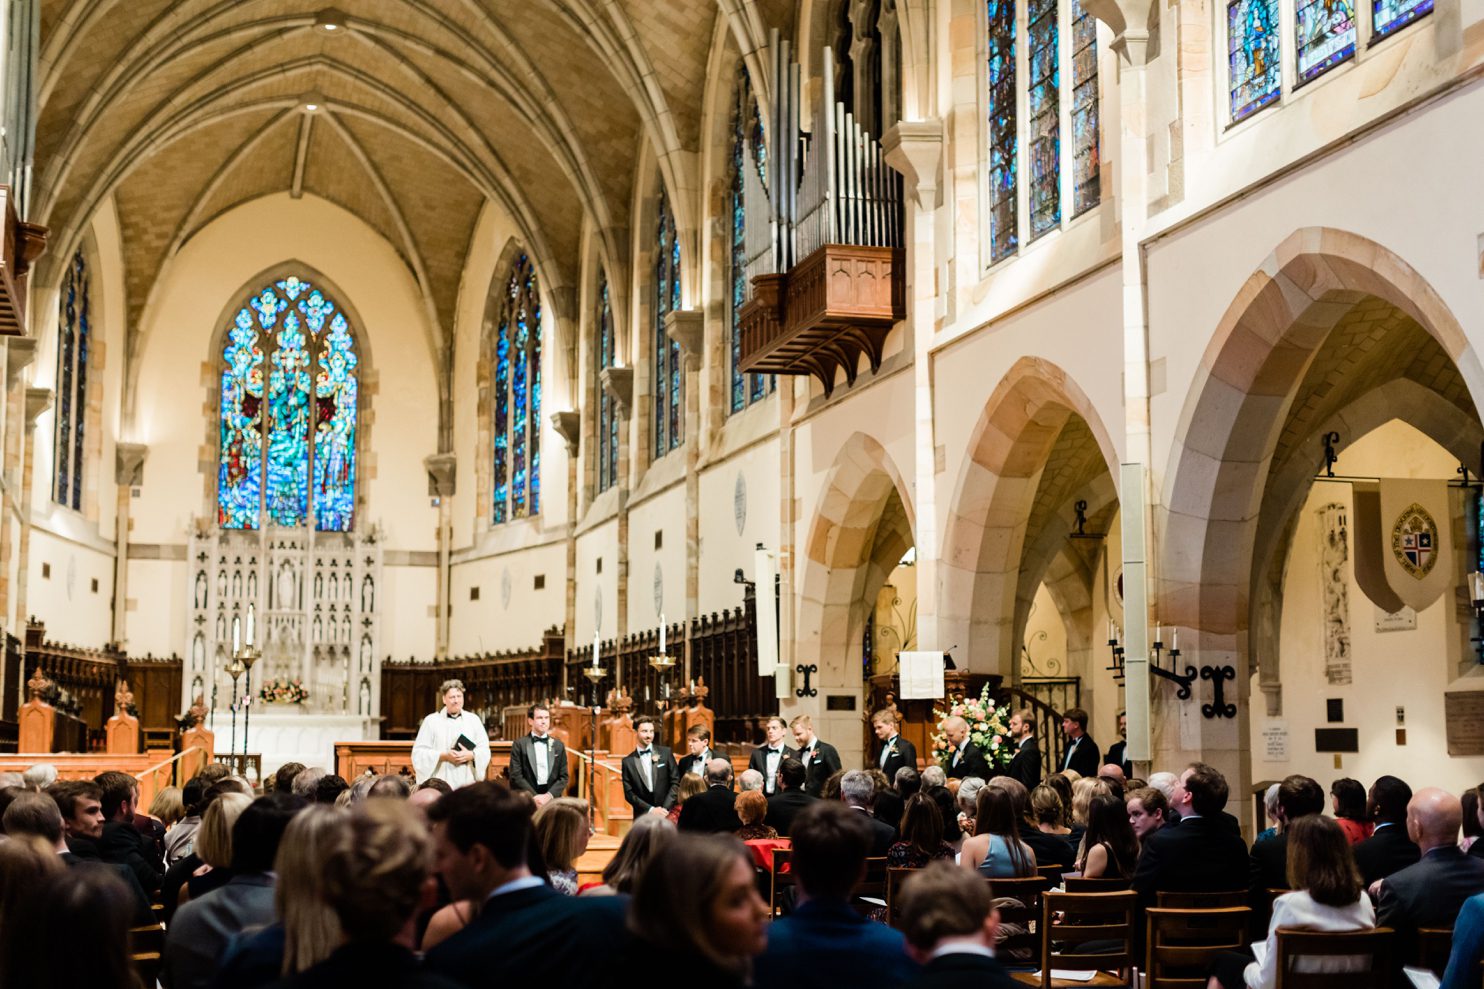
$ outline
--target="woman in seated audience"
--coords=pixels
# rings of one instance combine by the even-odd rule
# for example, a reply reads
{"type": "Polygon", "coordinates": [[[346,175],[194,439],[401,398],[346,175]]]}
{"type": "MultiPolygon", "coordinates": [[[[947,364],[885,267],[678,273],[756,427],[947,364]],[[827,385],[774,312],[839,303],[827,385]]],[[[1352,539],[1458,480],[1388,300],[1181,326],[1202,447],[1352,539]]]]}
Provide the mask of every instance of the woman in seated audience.
{"type": "Polygon", "coordinates": [[[670,823],[677,824],[682,805],[690,798],[707,791],[708,787],[703,777],[692,773],[687,773],[682,776],[678,786],[676,803],[667,815],[670,823]]]}
{"type": "Polygon", "coordinates": [[[907,799],[898,832],[900,839],[889,846],[886,857],[888,866],[894,868],[922,868],[932,861],[941,859],[952,860],[955,851],[944,839],[943,815],[933,797],[920,792],[907,799]]]}
{"type": "Polygon", "coordinates": [[[1371,836],[1374,830],[1374,824],[1368,820],[1366,789],[1362,784],[1352,778],[1343,778],[1335,781],[1331,788],[1332,806],[1335,818],[1352,846],[1371,836]]]}
{"type": "Polygon", "coordinates": [[[638,880],[628,914],[628,927],[636,938],[633,964],[615,966],[615,971],[628,972],[635,983],[652,984],[654,959],[663,958],[667,969],[687,984],[708,987],[742,987],[750,982],[751,962],[766,946],[769,909],[757,891],[753,864],[743,845],[731,836],[679,834],[668,842],[663,854],[654,858],[638,880]]]}
{"type": "Polygon", "coordinates": [[[262,930],[238,935],[228,945],[219,964],[215,989],[244,989],[272,984],[282,976],[290,976],[305,970],[328,957],[341,941],[338,921],[324,898],[322,864],[349,818],[344,810],[326,805],[314,805],[298,813],[287,826],[275,857],[274,870],[277,877],[274,892],[277,921],[262,930]]]}
{"type": "Polygon", "coordinates": [[[1088,809],[1088,825],[1076,865],[1077,871],[1085,878],[1104,878],[1131,879],[1138,857],[1139,844],[1132,827],[1123,801],[1112,795],[1098,794],[1093,796],[1088,809]]]}
{"type": "Polygon", "coordinates": [[[168,831],[184,818],[185,814],[181,787],[171,785],[161,789],[154,797],[147,813],[161,822],[168,831]]]}
{"type": "Polygon", "coordinates": [[[0,987],[76,986],[91,989],[137,989],[141,984],[130,957],[128,933],[135,909],[134,895],[111,868],[72,868],[58,870],[38,886],[27,889],[24,908],[5,918],[4,937],[9,949],[0,960],[0,987]]]}
{"type": "Polygon", "coordinates": [[[968,777],[960,781],[959,787],[954,793],[957,805],[955,817],[961,830],[972,834],[972,822],[977,809],[977,800],[978,794],[986,781],[979,777],[968,777]]]}
{"type": "Polygon", "coordinates": [[[1019,836],[1016,804],[1013,795],[1003,787],[988,785],[980,791],[974,835],[964,841],[960,857],[960,866],[991,878],[1010,878],[1035,875],[1037,862],[1034,854],[1019,836]]]}
{"type": "Polygon", "coordinates": [[[956,793],[945,786],[928,788],[925,792],[937,805],[943,821],[943,841],[952,848],[955,856],[960,853],[963,841],[966,836],[960,823],[957,811],[959,806],[958,795],[964,789],[962,785],[956,793]]]}
{"type": "Polygon", "coordinates": [[[651,861],[663,853],[678,832],[673,824],[665,817],[658,815],[641,815],[632,825],[612,859],[602,872],[602,884],[583,888],[579,896],[630,894],[651,861]]]}
{"type": "Polygon", "coordinates": [[[1093,796],[1099,794],[1112,794],[1112,789],[1105,782],[1094,777],[1084,777],[1072,783],[1073,797],[1070,805],[1069,832],[1066,839],[1075,854],[1080,847],[1087,827],[1088,809],[1093,796]]]}
{"type": "MultiPolygon", "coordinates": [[[[231,878],[230,864],[232,859],[232,829],[243,811],[252,803],[252,798],[228,787],[218,793],[206,809],[196,836],[192,855],[186,857],[170,871],[183,867],[189,869],[194,859],[195,868],[185,873],[187,878],[179,888],[175,901],[176,907],[225,885],[231,878]]],[[[174,910],[166,903],[167,923],[174,910]]]]}
{"type": "Polygon", "coordinates": [[[1062,824],[1066,825],[1070,819],[1070,810],[1072,799],[1072,782],[1066,772],[1062,772],[1046,777],[1041,784],[1049,787],[1055,791],[1060,798],[1063,811],[1063,819],[1062,824]]]}
{"type": "Polygon", "coordinates": [[[562,797],[551,801],[537,811],[534,820],[534,838],[545,866],[548,881],[557,892],[570,896],[577,895],[577,874],[574,863],[586,850],[592,831],[589,821],[587,801],[578,798],[562,797]]]}
{"type": "MultiPolygon", "coordinates": [[[[1274,901],[1264,957],[1260,963],[1250,953],[1227,952],[1216,959],[1208,989],[1272,989],[1276,984],[1278,955],[1277,932],[1280,928],[1334,932],[1373,929],[1376,913],[1365,891],[1346,835],[1333,819],[1315,813],[1290,821],[1286,827],[1288,853],[1287,874],[1292,891],[1278,896],[1274,901]]],[[[1339,973],[1365,971],[1370,961],[1365,957],[1333,956],[1305,960],[1314,966],[1307,971],[1339,973]]]]}
{"type": "Polygon", "coordinates": [[[1043,833],[1061,836],[1070,835],[1070,830],[1066,825],[1066,808],[1057,790],[1048,784],[1039,784],[1030,793],[1031,816],[1038,830],[1043,833]]]}
{"type": "Polygon", "coordinates": [[[1266,790],[1264,796],[1264,806],[1266,819],[1274,823],[1258,833],[1253,845],[1270,837],[1274,837],[1282,831],[1282,821],[1278,815],[1279,802],[1278,797],[1280,784],[1274,782],[1266,790]]]}
{"type": "Polygon", "coordinates": [[[1152,787],[1145,787],[1129,791],[1125,808],[1132,829],[1141,846],[1148,838],[1163,828],[1167,824],[1168,803],[1163,793],[1152,787]]]}
{"type": "Polygon", "coordinates": [[[27,834],[13,837],[0,843],[0,985],[22,985],[6,976],[13,970],[9,958],[15,953],[26,954],[32,950],[31,946],[18,940],[18,933],[24,929],[23,916],[45,887],[64,870],[62,858],[38,836],[27,834]]]}
{"type": "Polygon", "coordinates": [[[776,829],[763,823],[768,807],[766,796],[759,790],[739,792],[734,804],[737,815],[743,824],[735,834],[739,839],[744,841],[774,839],[778,837],[776,829]]]}

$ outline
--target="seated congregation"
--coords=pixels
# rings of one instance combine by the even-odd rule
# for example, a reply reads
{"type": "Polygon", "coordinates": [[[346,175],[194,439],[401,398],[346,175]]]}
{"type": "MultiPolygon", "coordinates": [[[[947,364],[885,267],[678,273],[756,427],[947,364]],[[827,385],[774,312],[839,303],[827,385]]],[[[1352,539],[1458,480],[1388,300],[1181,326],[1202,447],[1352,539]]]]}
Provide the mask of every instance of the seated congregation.
{"type": "Polygon", "coordinates": [[[1086,777],[1069,768],[1028,786],[1009,775],[951,777],[939,766],[833,771],[814,788],[800,752],[784,751],[778,721],[754,765],[735,778],[731,760],[713,757],[658,789],[655,770],[664,760],[643,735],[635,781],[650,797],[600,876],[583,877],[576,868],[592,837],[587,803],[558,791],[535,794],[491,780],[452,789],[445,780],[367,775],[352,781],[292,762],[279,769],[260,793],[218,764],[141,808],[137,781],[114,771],[90,780],[59,780],[46,764],[0,780],[0,986],[66,983],[99,987],[409,986],[621,986],[681,979],[696,986],[827,987],[1086,985],[1253,987],[1409,985],[1403,966],[1431,969],[1448,989],[1478,988],[1484,956],[1484,848],[1480,790],[1460,796],[1383,776],[1369,787],[1339,779],[1326,793],[1315,779],[1290,775],[1266,795],[1272,826],[1246,846],[1221,773],[1203,763],[1137,780],[1113,763],[1086,777]]]}

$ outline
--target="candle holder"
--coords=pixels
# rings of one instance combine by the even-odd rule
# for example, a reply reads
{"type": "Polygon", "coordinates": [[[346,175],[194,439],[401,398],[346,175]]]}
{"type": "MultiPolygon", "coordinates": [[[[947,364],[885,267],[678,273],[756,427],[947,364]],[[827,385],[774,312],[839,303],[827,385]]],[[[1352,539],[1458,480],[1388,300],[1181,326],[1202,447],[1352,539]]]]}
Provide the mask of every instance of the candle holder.
{"type": "Polygon", "coordinates": [[[232,714],[231,739],[229,746],[229,752],[235,752],[237,697],[238,682],[247,669],[243,661],[235,656],[225,667],[225,671],[232,677],[233,689],[231,706],[232,714]]]}
{"type": "Polygon", "coordinates": [[[242,751],[245,767],[248,751],[248,745],[250,718],[250,711],[252,702],[251,673],[252,668],[261,657],[261,652],[251,645],[247,645],[238,650],[233,661],[241,665],[246,678],[244,689],[244,747],[242,751]]]}
{"type": "Polygon", "coordinates": [[[1150,664],[1150,672],[1178,684],[1177,697],[1182,700],[1190,699],[1192,692],[1192,686],[1199,674],[1194,666],[1187,664],[1183,675],[1176,672],[1177,662],[1181,654],[1179,649],[1172,643],[1169,653],[1172,669],[1165,669],[1161,664],[1161,659],[1165,651],[1161,633],[1152,645],[1154,662],[1150,664]]]}
{"type": "Polygon", "coordinates": [[[662,651],[651,656],[648,661],[649,665],[657,672],[664,673],[674,669],[677,664],[675,658],[671,655],[662,651]]]}

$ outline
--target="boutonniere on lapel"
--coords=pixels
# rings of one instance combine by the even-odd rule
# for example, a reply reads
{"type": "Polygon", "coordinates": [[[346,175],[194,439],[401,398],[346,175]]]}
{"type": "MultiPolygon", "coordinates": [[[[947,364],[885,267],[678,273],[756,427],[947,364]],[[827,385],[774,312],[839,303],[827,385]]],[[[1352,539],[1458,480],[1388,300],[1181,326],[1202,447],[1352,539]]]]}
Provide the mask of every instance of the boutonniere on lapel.
{"type": "Polygon", "coordinates": [[[660,760],[656,754],[650,753],[650,760],[652,764],[657,766],[660,764],[660,760]]]}

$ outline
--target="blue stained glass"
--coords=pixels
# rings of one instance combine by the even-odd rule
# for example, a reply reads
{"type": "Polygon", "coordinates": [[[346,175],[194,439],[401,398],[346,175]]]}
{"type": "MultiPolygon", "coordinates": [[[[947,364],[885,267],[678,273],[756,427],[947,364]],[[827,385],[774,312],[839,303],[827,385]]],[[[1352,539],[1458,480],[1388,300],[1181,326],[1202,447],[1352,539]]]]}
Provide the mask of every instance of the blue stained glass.
{"type": "Polygon", "coordinates": [[[261,522],[263,354],[259,342],[259,334],[250,310],[245,307],[239,311],[229,332],[224,354],[220,393],[220,442],[218,508],[218,525],[228,529],[259,529],[261,522]]]}
{"type": "Polygon", "coordinates": [[[498,524],[507,520],[509,496],[508,470],[509,448],[509,393],[511,346],[511,328],[509,322],[513,284],[508,284],[506,291],[507,295],[498,326],[495,344],[493,461],[493,489],[492,522],[498,524]]]}
{"type": "Polygon", "coordinates": [[[658,458],[677,448],[682,440],[683,381],[679,345],[667,337],[664,324],[666,313],[680,309],[680,245],[665,193],[662,188],[657,205],[656,238],[654,330],[654,380],[655,388],[654,411],[654,456],[658,458]]]}
{"type": "Polygon", "coordinates": [[[1357,34],[1352,0],[1298,0],[1296,10],[1297,62],[1298,80],[1300,84],[1315,78],[1334,66],[1354,56],[1357,34]]]}
{"type": "MultiPolygon", "coordinates": [[[[599,493],[605,491],[616,482],[618,455],[618,421],[614,399],[598,383],[599,421],[598,426],[597,483],[599,493]]],[[[613,366],[615,359],[615,341],[609,289],[605,271],[600,271],[598,294],[599,303],[598,320],[597,372],[613,366]]]]}
{"type": "Polygon", "coordinates": [[[357,357],[348,323],[343,314],[335,313],[330,318],[330,331],[320,338],[325,318],[334,308],[315,292],[307,306],[303,301],[298,305],[315,337],[320,339],[315,386],[316,414],[314,448],[314,498],[316,526],[320,531],[350,531],[354,520],[356,456],[355,442],[358,398],[357,357]]]}
{"type": "Polygon", "coordinates": [[[512,380],[511,415],[512,451],[512,517],[524,517],[526,508],[527,400],[528,353],[529,331],[526,311],[518,309],[516,313],[516,328],[512,380]]]}
{"type": "Polygon", "coordinates": [[[1231,0],[1227,7],[1229,62],[1228,80],[1232,123],[1239,121],[1276,101],[1280,94],[1280,49],[1278,0],[1231,0]]]}
{"type": "Polygon", "coordinates": [[[269,519],[279,526],[297,526],[306,519],[308,512],[309,357],[302,319],[292,310],[283,313],[269,376],[267,400],[270,418],[266,458],[265,506],[269,519]]]}
{"type": "Polygon", "coordinates": [[[530,351],[530,380],[529,395],[530,399],[529,470],[529,515],[539,515],[541,489],[540,480],[541,453],[542,359],[542,335],[540,331],[541,313],[534,272],[529,278],[529,296],[532,301],[531,324],[533,328],[528,346],[530,351]]]}
{"type": "Polygon", "coordinates": [[[1373,42],[1387,36],[1432,11],[1434,6],[1434,0],[1373,0],[1373,42]]]}
{"type": "Polygon", "coordinates": [[[494,420],[494,498],[491,517],[494,524],[539,513],[541,358],[541,315],[536,274],[530,257],[522,252],[513,262],[505,284],[495,343],[494,420]]]}
{"type": "Polygon", "coordinates": [[[761,179],[766,180],[766,150],[761,119],[745,68],[739,68],[731,119],[730,200],[732,223],[730,248],[731,304],[729,312],[731,331],[731,412],[737,412],[775,389],[776,375],[744,374],[741,370],[740,310],[746,298],[745,220],[747,207],[744,190],[744,168],[748,167],[748,145],[752,148],[752,164],[761,179]]]}
{"type": "Polygon", "coordinates": [[[1073,151],[1072,212],[1075,217],[1097,205],[1100,199],[1099,81],[1098,74],[1097,22],[1084,8],[1080,0],[1072,0],[1072,90],[1071,131],[1073,151]]]}
{"type": "Polygon", "coordinates": [[[1017,215],[1017,103],[1015,49],[1015,0],[986,0],[987,26],[987,82],[989,141],[989,165],[990,261],[995,262],[1009,256],[1018,248],[1017,215]]]}
{"type": "Polygon", "coordinates": [[[87,403],[87,377],[91,326],[89,278],[84,254],[78,249],[68,264],[59,296],[58,351],[56,398],[55,458],[53,496],[56,502],[74,509],[81,509],[87,403]]]}
{"type": "Polygon", "coordinates": [[[1060,101],[1057,0],[1028,0],[1029,89],[1028,94],[1029,123],[1030,211],[1030,235],[1032,239],[1059,227],[1061,217],[1060,200],[1060,101]]]}

